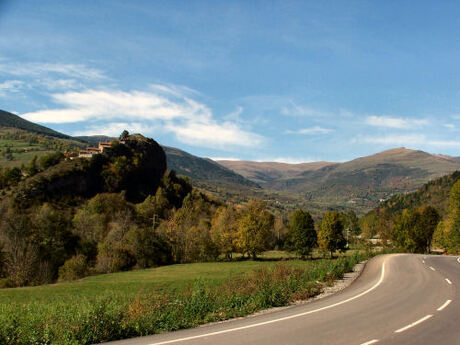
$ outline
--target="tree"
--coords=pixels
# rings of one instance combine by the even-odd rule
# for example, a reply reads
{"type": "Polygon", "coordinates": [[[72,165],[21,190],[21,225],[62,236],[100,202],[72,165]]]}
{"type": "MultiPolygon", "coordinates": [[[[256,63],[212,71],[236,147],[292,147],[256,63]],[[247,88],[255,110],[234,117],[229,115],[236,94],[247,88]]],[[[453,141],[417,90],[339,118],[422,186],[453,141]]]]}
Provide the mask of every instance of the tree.
{"type": "Polygon", "coordinates": [[[211,236],[213,241],[217,246],[220,252],[225,255],[226,259],[232,259],[232,254],[236,249],[236,240],[238,228],[238,215],[236,209],[232,206],[220,206],[217,210],[211,222],[211,236]]]}
{"type": "Polygon", "coordinates": [[[333,211],[326,213],[321,223],[320,230],[318,234],[318,242],[320,250],[324,252],[330,252],[332,259],[333,253],[337,250],[344,250],[346,245],[346,241],[343,235],[343,231],[344,227],[341,215],[336,211],[333,211]]]}
{"type": "Polygon", "coordinates": [[[360,226],[359,223],[359,219],[356,214],[353,210],[351,210],[345,214],[344,215],[344,226],[347,239],[347,243],[354,240],[356,236],[360,235],[362,231],[360,226]]]}
{"type": "Polygon", "coordinates": [[[289,227],[289,245],[290,249],[300,255],[303,260],[306,256],[311,254],[312,249],[317,245],[317,234],[314,227],[314,223],[313,219],[309,213],[300,209],[292,212],[289,227]]]}
{"type": "Polygon", "coordinates": [[[393,236],[395,243],[413,253],[421,253],[428,252],[431,246],[432,238],[439,221],[440,217],[437,211],[433,207],[429,206],[420,210],[406,209],[401,215],[396,218],[393,236]]]}
{"type": "Polygon", "coordinates": [[[128,138],[129,137],[129,133],[126,129],[120,134],[119,138],[120,140],[124,140],[128,138]]]}
{"type": "Polygon", "coordinates": [[[421,213],[420,236],[420,246],[419,248],[428,253],[430,252],[433,235],[441,218],[439,214],[435,208],[431,206],[428,206],[423,209],[421,213]]]}
{"type": "Polygon", "coordinates": [[[254,260],[258,254],[267,249],[274,224],[274,218],[272,214],[266,210],[265,204],[258,200],[250,200],[244,210],[242,212],[238,224],[237,243],[240,250],[243,254],[251,255],[254,260]]]}

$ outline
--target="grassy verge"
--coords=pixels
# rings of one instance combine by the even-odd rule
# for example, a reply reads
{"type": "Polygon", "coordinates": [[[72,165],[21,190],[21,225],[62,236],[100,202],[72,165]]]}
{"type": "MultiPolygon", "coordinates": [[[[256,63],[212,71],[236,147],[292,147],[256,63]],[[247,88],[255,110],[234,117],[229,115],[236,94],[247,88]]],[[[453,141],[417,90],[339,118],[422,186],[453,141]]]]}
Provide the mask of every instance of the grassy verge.
{"type": "Polygon", "coordinates": [[[0,344],[89,344],[192,327],[208,322],[223,320],[234,317],[247,315],[266,308],[286,305],[295,300],[306,299],[319,293],[324,285],[331,284],[353,268],[355,264],[367,258],[373,254],[356,252],[352,255],[344,256],[334,260],[328,259],[305,261],[292,260],[285,262],[246,261],[227,263],[209,263],[171,266],[153,269],[90,277],[79,282],[21,289],[7,289],[0,291],[0,344]]]}

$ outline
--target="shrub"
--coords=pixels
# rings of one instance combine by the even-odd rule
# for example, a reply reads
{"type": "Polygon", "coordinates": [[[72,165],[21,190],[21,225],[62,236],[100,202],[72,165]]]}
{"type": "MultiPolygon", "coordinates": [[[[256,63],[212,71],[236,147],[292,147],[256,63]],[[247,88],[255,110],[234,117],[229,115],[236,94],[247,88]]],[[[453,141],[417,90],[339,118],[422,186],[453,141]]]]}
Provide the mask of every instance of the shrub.
{"type": "Polygon", "coordinates": [[[86,256],[80,254],[75,256],[74,256],[65,262],[64,265],[59,268],[59,280],[63,281],[67,281],[79,279],[87,275],[88,273],[88,267],[87,260],[86,256]]]}

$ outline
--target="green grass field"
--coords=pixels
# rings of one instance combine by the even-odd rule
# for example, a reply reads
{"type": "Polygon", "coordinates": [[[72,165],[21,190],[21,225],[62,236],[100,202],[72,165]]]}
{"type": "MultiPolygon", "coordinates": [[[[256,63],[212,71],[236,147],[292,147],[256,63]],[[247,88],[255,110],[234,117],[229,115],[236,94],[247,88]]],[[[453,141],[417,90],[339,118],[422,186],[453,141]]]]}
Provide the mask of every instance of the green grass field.
{"type": "Polygon", "coordinates": [[[258,261],[247,260],[228,262],[181,264],[148,269],[91,276],[78,281],[33,287],[6,289],[0,290],[0,343],[20,345],[25,344],[88,344],[192,327],[208,322],[246,315],[265,308],[285,305],[294,300],[308,298],[317,294],[325,284],[329,284],[351,269],[354,265],[373,254],[353,251],[334,259],[298,260],[283,252],[272,251],[263,254],[258,261]]]}
{"type": "MultiPolygon", "coordinates": [[[[244,274],[258,269],[272,267],[277,263],[277,259],[291,257],[289,253],[270,251],[261,256],[264,261],[254,261],[250,260],[244,261],[180,264],[147,269],[91,276],[77,281],[32,287],[0,289],[0,305],[7,303],[48,303],[56,300],[73,302],[79,299],[94,298],[107,294],[122,294],[128,297],[133,297],[139,292],[147,293],[153,290],[165,292],[184,289],[189,284],[198,279],[204,279],[209,285],[216,285],[227,279],[234,277],[239,277],[244,274]]],[[[305,267],[309,265],[309,261],[291,260],[287,264],[299,267],[305,267]]]]}

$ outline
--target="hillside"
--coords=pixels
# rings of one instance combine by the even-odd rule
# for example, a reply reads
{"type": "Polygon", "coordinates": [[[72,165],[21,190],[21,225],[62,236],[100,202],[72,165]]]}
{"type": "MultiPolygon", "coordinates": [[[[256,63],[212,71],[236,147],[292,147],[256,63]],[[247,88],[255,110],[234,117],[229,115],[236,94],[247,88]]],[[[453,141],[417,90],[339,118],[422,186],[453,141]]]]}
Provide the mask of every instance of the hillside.
{"type": "Polygon", "coordinates": [[[50,136],[58,138],[70,138],[70,136],[64,134],[26,120],[14,114],[1,110],[0,111],[0,127],[15,128],[25,130],[31,132],[50,136]]]}
{"type": "Polygon", "coordinates": [[[186,176],[197,182],[204,182],[213,185],[222,187],[245,188],[259,188],[259,186],[254,182],[247,179],[231,170],[224,167],[209,159],[197,157],[186,152],[173,147],[163,146],[165,152],[167,157],[167,161],[168,169],[175,170],[178,174],[186,176]]]}
{"type": "Polygon", "coordinates": [[[353,208],[361,212],[375,207],[381,199],[386,199],[394,194],[413,191],[428,181],[460,169],[460,163],[458,158],[439,155],[434,155],[421,151],[398,148],[343,163],[329,163],[325,162],[300,164],[295,165],[275,163],[236,162],[222,161],[218,162],[253,180],[258,181],[263,188],[295,194],[299,194],[313,202],[353,208]]]}
{"type": "Polygon", "coordinates": [[[423,206],[432,206],[436,208],[441,215],[446,215],[448,208],[449,195],[453,185],[460,179],[460,171],[455,171],[454,173],[432,180],[420,187],[417,191],[406,194],[398,194],[383,202],[375,209],[371,212],[383,212],[391,215],[397,213],[401,212],[405,209],[414,209],[423,206]]]}

